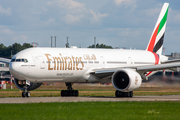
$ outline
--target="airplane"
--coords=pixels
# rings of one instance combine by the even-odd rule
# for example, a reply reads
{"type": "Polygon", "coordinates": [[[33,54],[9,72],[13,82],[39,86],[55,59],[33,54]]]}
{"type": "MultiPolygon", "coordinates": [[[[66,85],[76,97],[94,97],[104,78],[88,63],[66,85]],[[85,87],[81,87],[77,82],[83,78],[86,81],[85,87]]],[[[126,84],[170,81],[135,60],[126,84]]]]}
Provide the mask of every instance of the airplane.
{"type": "Polygon", "coordinates": [[[170,69],[176,70],[180,65],[180,63],[174,61],[172,62],[167,62],[169,57],[162,55],[162,51],[165,31],[169,6],[169,3],[164,3],[158,19],[146,50],[134,50],[114,49],[110,49],[70,48],[45,48],[43,47],[29,48],[21,51],[12,57],[9,67],[10,73],[14,76],[14,80],[15,84],[19,89],[23,90],[22,97],[30,97],[30,90],[33,90],[41,86],[42,82],[64,82],[67,87],[67,90],[61,90],[61,96],[78,96],[79,94],[78,90],[74,90],[72,87],[73,83],[112,83],[112,84],[116,90],[115,95],[117,97],[133,97],[133,91],[141,86],[142,79],[146,79],[153,74],[159,70],[170,69]]]}
{"type": "Polygon", "coordinates": [[[5,81],[10,81],[11,77],[9,70],[9,64],[11,60],[11,59],[4,58],[0,57],[0,81],[7,80],[5,81]],[[3,64],[2,65],[2,63],[3,63],[3,64]]]}

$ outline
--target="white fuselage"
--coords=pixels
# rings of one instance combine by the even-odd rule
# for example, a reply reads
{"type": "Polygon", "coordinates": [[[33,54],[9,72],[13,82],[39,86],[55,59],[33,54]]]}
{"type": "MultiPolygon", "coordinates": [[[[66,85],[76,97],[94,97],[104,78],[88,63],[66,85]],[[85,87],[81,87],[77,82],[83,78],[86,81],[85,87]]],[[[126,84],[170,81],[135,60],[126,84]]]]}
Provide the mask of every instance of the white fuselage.
{"type": "Polygon", "coordinates": [[[22,80],[28,80],[32,82],[46,82],[44,81],[53,82],[57,81],[62,82],[112,82],[107,80],[102,81],[93,77],[89,73],[95,69],[102,69],[111,68],[141,66],[148,65],[152,65],[156,64],[157,60],[156,56],[152,52],[140,50],[132,50],[110,49],[99,49],[79,48],[30,48],[22,51],[18,53],[12,58],[12,63],[11,61],[9,66],[11,74],[17,79],[22,80]],[[25,63],[23,59],[27,60],[25,63]]]}

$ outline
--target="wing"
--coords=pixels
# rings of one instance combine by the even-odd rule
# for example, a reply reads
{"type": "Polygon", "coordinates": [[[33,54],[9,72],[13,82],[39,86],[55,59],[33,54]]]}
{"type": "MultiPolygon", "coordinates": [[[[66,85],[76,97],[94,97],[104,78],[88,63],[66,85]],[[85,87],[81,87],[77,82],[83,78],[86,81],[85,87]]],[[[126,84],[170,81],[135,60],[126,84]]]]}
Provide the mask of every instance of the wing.
{"type": "Polygon", "coordinates": [[[161,62],[161,64],[172,63],[176,62],[180,62],[180,59],[172,59],[174,60],[169,60],[161,62]]]}
{"type": "Polygon", "coordinates": [[[0,57],[0,62],[7,63],[9,64],[11,60],[12,59],[8,59],[0,57]]]}
{"type": "Polygon", "coordinates": [[[166,69],[170,69],[176,71],[177,71],[177,68],[180,67],[180,63],[169,63],[165,64],[161,64],[155,65],[145,66],[137,67],[137,71],[141,72],[142,71],[146,72],[153,71],[157,71],[166,69]]]}
{"type": "MultiPolygon", "coordinates": [[[[3,63],[9,64],[11,60],[12,59],[1,58],[0,56],[0,62],[3,63]]],[[[8,65],[4,67],[2,67],[1,66],[0,71],[9,71],[9,67],[7,67],[8,65]]]]}
{"type": "Polygon", "coordinates": [[[99,79],[110,79],[114,72],[119,71],[117,70],[128,69],[133,69],[138,72],[141,76],[141,77],[145,79],[144,75],[148,72],[151,71],[157,71],[166,69],[170,69],[174,71],[177,70],[178,67],[180,67],[180,63],[169,63],[165,64],[151,65],[146,66],[142,66],[130,67],[125,67],[113,68],[109,68],[105,69],[107,68],[99,69],[93,69],[90,73],[90,74],[99,79]]]}

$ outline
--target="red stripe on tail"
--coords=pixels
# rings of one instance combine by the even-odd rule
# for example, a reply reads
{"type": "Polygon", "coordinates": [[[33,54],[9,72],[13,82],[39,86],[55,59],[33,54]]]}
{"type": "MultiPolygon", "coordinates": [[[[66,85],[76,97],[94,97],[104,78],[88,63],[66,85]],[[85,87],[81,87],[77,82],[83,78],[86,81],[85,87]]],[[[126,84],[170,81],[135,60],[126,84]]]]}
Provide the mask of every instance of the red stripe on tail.
{"type": "Polygon", "coordinates": [[[155,42],[158,31],[159,27],[160,24],[159,24],[154,32],[154,33],[150,41],[147,51],[149,51],[153,52],[155,42]]]}

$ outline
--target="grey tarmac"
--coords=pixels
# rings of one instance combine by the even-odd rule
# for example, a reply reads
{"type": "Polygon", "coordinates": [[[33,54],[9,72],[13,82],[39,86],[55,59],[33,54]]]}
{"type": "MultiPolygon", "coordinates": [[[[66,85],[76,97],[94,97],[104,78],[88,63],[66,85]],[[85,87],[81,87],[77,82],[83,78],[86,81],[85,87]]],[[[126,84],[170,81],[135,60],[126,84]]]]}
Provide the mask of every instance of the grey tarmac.
{"type": "Polygon", "coordinates": [[[166,96],[135,96],[132,98],[124,98],[108,97],[38,97],[22,98],[0,98],[0,103],[38,103],[55,102],[79,102],[96,101],[113,101],[111,102],[120,101],[180,101],[180,95],[170,95],[166,96]]]}

